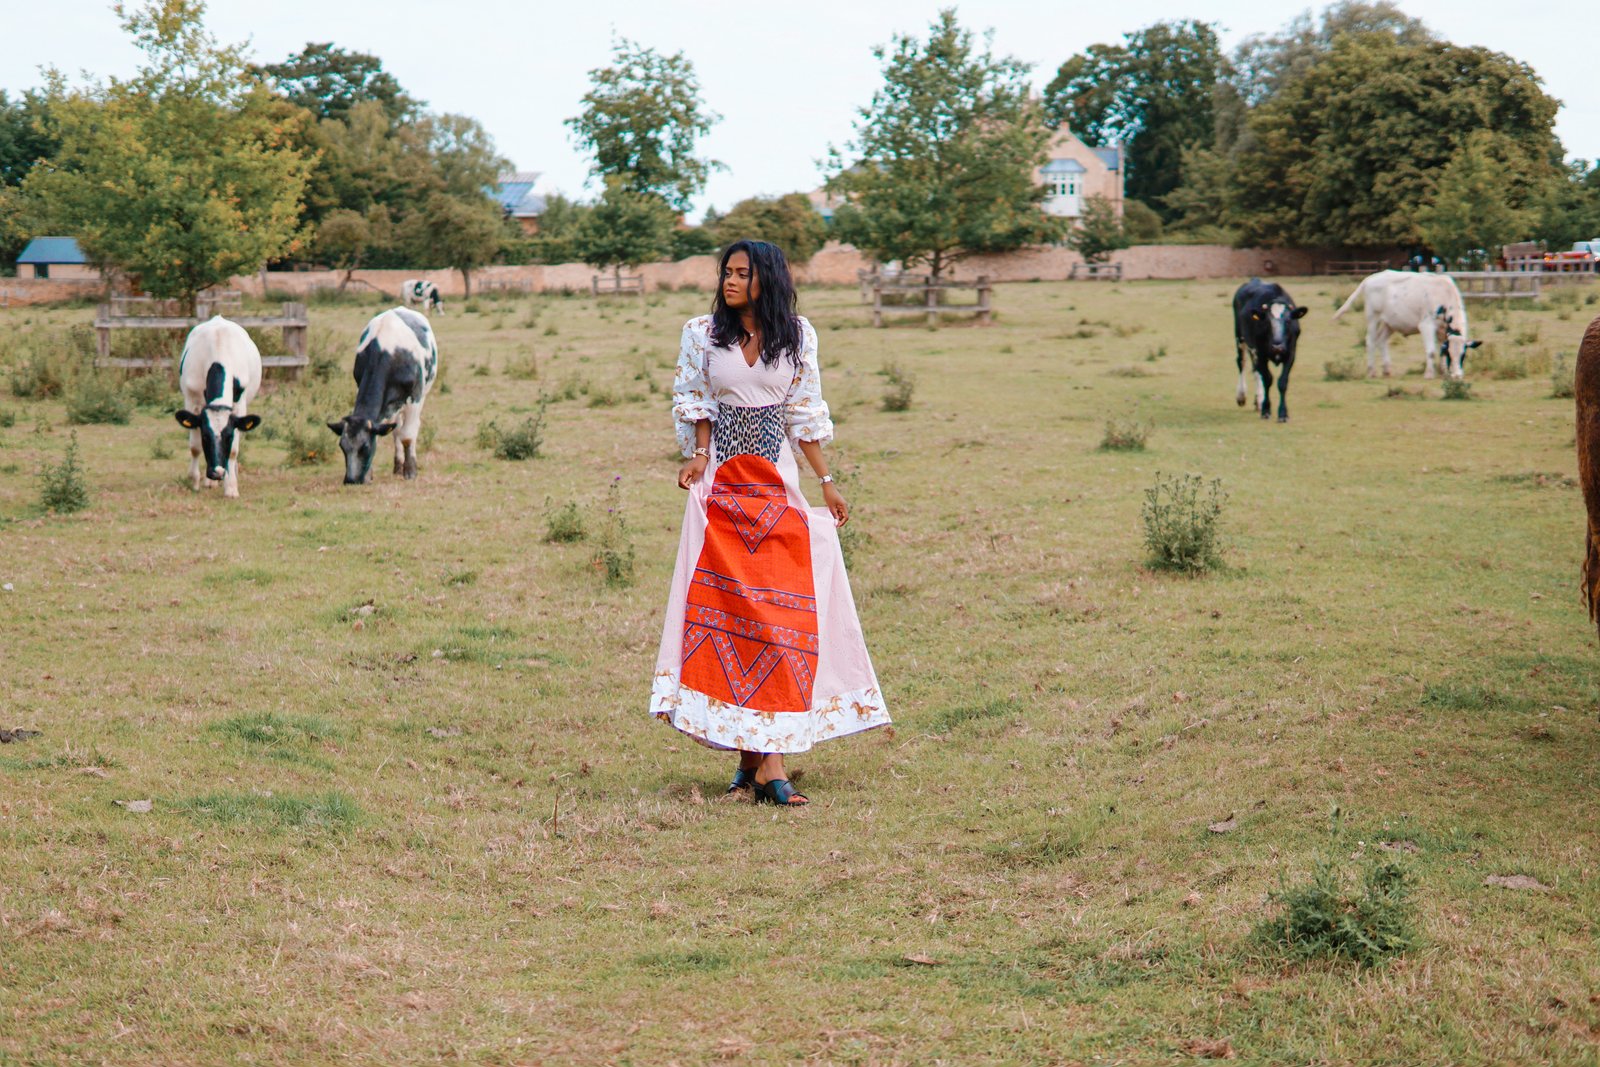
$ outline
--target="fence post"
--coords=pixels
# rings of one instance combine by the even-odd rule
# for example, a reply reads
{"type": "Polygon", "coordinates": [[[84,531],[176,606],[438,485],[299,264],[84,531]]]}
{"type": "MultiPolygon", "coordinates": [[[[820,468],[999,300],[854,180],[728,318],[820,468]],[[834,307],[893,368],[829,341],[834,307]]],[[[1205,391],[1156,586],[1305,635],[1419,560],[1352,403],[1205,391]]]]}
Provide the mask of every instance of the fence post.
{"type": "Polygon", "coordinates": [[[875,277],[873,281],[873,326],[881,328],[883,324],[882,310],[883,304],[882,282],[881,277],[875,277]]]}
{"type": "Polygon", "coordinates": [[[991,320],[991,303],[992,287],[987,276],[980,275],[977,279],[978,302],[976,319],[981,323],[988,324],[991,320]]]}
{"type": "Polygon", "coordinates": [[[931,277],[926,284],[925,295],[925,304],[927,308],[927,322],[930,327],[937,327],[939,322],[937,303],[937,288],[931,277]]]}

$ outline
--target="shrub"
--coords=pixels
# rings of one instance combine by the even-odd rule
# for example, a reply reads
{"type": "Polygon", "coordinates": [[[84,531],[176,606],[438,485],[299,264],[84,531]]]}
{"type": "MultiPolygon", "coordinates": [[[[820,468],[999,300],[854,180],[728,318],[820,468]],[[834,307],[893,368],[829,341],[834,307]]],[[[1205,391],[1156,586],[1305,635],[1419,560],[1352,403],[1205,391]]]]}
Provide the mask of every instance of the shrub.
{"type": "Polygon", "coordinates": [[[159,408],[177,404],[177,390],[167,374],[158,372],[139,375],[129,379],[126,385],[126,393],[132,403],[140,407],[159,408]]]}
{"type": "Polygon", "coordinates": [[[1445,379],[1442,385],[1442,400],[1471,400],[1471,383],[1465,380],[1451,379],[1445,379]]]}
{"type": "Polygon", "coordinates": [[[889,412],[903,412],[910,409],[915,385],[914,376],[904,371],[894,362],[885,365],[880,372],[886,379],[885,389],[881,400],[882,410],[889,412]]]}
{"type": "Polygon", "coordinates": [[[14,426],[16,422],[16,416],[15,412],[8,409],[0,409],[0,428],[9,428],[14,426]]]}
{"type": "Polygon", "coordinates": [[[1198,574],[1221,565],[1219,524],[1226,498],[1219,480],[1213,479],[1206,494],[1201,492],[1206,483],[1200,476],[1191,474],[1164,478],[1158,471],[1156,482],[1145,494],[1142,516],[1150,566],[1198,574]]]}
{"type": "Polygon", "coordinates": [[[64,352],[58,348],[52,348],[45,351],[32,350],[11,369],[9,383],[12,394],[21,399],[46,399],[62,395],[72,377],[71,368],[64,352]]]}
{"type": "Polygon", "coordinates": [[[1132,418],[1126,419],[1108,419],[1100,446],[1102,451],[1144,451],[1152,425],[1132,418]]]}
{"type": "Polygon", "coordinates": [[[1550,375],[1551,381],[1551,398],[1570,399],[1575,396],[1574,369],[1568,366],[1565,353],[1558,353],[1553,362],[1550,375]]]}
{"type": "Polygon", "coordinates": [[[62,459],[58,464],[45,463],[41,466],[39,476],[41,505],[46,511],[64,514],[83,510],[89,506],[90,500],[84,472],[79,462],[79,447],[75,431],[62,459]]]}
{"type": "Polygon", "coordinates": [[[1331,360],[1324,363],[1324,381],[1345,381],[1358,380],[1364,376],[1364,366],[1358,357],[1352,356],[1346,356],[1335,360],[1331,360]]]}
{"type": "Polygon", "coordinates": [[[283,443],[286,451],[285,467],[306,467],[320,465],[330,460],[339,451],[338,438],[333,435],[323,425],[309,426],[302,419],[288,419],[286,428],[283,433],[283,443]]]}
{"type": "Polygon", "coordinates": [[[625,587],[632,584],[634,575],[635,550],[630,536],[621,504],[620,475],[615,477],[607,491],[607,512],[593,562],[597,570],[603,574],[605,585],[613,587],[625,587]]]}
{"type": "Polygon", "coordinates": [[[498,458],[513,461],[519,461],[538,457],[542,444],[542,429],[548,400],[541,396],[537,412],[512,429],[503,429],[493,420],[479,426],[477,440],[480,447],[491,448],[498,458]]]}
{"type": "Polygon", "coordinates": [[[547,512],[546,516],[547,528],[545,541],[552,543],[569,543],[583,540],[586,534],[585,525],[582,514],[575,502],[569,501],[559,509],[549,510],[547,501],[547,512]]]}
{"type": "Polygon", "coordinates": [[[513,380],[536,380],[539,376],[539,367],[536,353],[529,347],[520,358],[508,361],[505,368],[506,375],[513,380]]]}
{"type": "Polygon", "coordinates": [[[589,395],[589,408],[615,407],[620,401],[618,394],[608,388],[598,388],[591,391],[589,395]]]}
{"type": "Polygon", "coordinates": [[[80,379],[66,397],[66,411],[68,422],[75,424],[128,424],[132,411],[132,404],[112,380],[104,376],[94,375],[80,379]]]}
{"type": "Polygon", "coordinates": [[[174,449],[167,435],[158,433],[151,441],[149,452],[150,458],[154,460],[165,460],[171,458],[174,454],[174,449]]]}
{"type": "Polygon", "coordinates": [[[1258,925],[1254,937],[1260,942],[1296,959],[1322,958],[1347,959],[1368,967],[1409,949],[1416,943],[1408,874],[1395,862],[1377,862],[1367,866],[1358,896],[1331,862],[1320,860],[1308,881],[1294,886],[1284,885],[1269,897],[1281,910],[1281,914],[1258,925]]]}

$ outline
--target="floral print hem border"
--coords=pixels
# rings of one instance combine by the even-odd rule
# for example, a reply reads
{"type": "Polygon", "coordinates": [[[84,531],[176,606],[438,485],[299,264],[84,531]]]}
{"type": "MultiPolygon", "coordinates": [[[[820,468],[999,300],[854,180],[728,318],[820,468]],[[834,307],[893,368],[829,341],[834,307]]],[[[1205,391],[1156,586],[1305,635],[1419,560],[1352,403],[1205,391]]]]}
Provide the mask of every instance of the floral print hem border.
{"type": "Polygon", "coordinates": [[[651,714],[709,748],[792,754],[808,751],[814,744],[891,724],[881,692],[875,688],[849,692],[832,697],[807,712],[766,712],[740,707],[679,685],[678,680],[669,673],[657,674],[652,689],[651,714]]]}

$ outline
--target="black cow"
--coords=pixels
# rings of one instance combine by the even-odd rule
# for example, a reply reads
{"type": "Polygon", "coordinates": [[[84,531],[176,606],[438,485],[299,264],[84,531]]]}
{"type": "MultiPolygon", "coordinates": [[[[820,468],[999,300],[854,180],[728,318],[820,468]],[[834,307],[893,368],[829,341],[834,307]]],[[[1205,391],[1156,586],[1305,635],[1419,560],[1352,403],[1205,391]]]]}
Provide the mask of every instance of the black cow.
{"type": "Polygon", "coordinates": [[[1280,364],[1278,422],[1288,422],[1286,394],[1290,373],[1294,363],[1300,327],[1298,320],[1306,314],[1307,308],[1297,307],[1287,292],[1277,283],[1262,282],[1259,278],[1253,278],[1239,287],[1233,298],[1236,345],[1236,362],[1240,373],[1236,401],[1242,407],[1246,402],[1245,360],[1248,353],[1257,381],[1257,405],[1262,419],[1271,417],[1270,392],[1273,381],[1271,364],[1280,364]]]}
{"type": "Polygon", "coordinates": [[[370,481],[372,460],[377,447],[377,438],[398,430],[395,439],[394,472],[412,480],[417,474],[415,445],[419,436],[424,399],[437,376],[438,348],[427,318],[408,309],[394,308],[373,317],[360,337],[353,371],[358,393],[350,416],[327,424],[338,437],[346,459],[345,485],[361,484],[370,481]]]}

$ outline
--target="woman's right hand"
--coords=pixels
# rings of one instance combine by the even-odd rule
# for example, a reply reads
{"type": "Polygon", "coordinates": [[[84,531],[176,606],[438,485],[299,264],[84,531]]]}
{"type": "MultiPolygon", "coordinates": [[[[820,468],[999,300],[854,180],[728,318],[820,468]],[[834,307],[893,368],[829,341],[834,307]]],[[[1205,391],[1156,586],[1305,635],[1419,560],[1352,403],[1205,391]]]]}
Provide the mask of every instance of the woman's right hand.
{"type": "Polygon", "coordinates": [[[681,466],[677,483],[680,488],[687,490],[698,480],[708,466],[708,459],[704,456],[697,456],[688,460],[681,466]]]}

